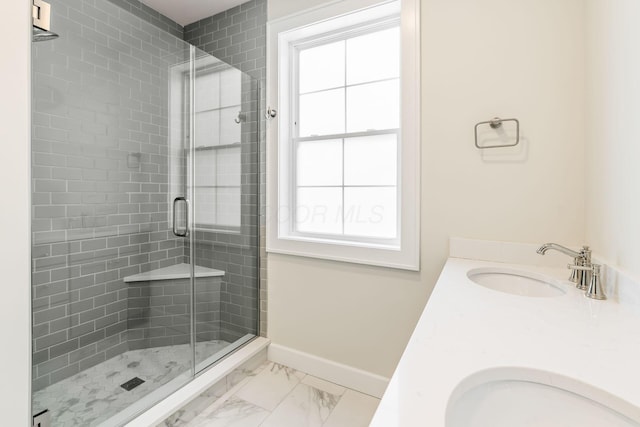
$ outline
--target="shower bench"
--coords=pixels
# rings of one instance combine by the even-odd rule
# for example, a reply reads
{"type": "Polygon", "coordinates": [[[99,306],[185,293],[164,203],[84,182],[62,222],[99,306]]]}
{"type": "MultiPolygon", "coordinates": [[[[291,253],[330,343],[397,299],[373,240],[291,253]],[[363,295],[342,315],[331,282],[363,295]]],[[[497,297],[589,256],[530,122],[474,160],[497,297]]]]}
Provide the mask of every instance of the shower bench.
{"type": "MultiPolygon", "coordinates": [[[[125,283],[139,282],[156,281],[178,279],[188,279],[190,276],[190,264],[182,263],[171,266],[157,269],[129,276],[123,278],[125,283]]],[[[195,266],[195,278],[214,277],[220,277],[224,276],[225,272],[220,270],[199,266],[195,266]]]]}
{"type": "MultiPolygon", "coordinates": [[[[192,301],[190,277],[190,264],[182,263],[129,276],[123,278],[127,285],[127,311],[128,341],[130,349],[158,347],[189,343],[191,332],[191,319],[190,314],[192,301]]],[[[194,304],[196,341],[200,342],[224,339],[219,323],[221,318],[222,281],[225,271],[199,266],[195,266],[194,304]]]]}

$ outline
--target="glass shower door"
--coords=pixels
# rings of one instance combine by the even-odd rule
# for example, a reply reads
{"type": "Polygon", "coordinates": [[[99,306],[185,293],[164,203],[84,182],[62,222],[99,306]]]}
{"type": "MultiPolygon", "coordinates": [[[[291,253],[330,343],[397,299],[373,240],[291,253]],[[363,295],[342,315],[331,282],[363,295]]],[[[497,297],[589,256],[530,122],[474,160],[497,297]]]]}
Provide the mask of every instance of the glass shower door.
{"type": "Polygon", "coordinates": [[[45,412],[55,426],[121,425],[191,380],[195,374],[258,334],[258,155],[257,81],[106,0],[51,0],[52,26],[60,38],[33,44],[32,213],[33,415],[45,412]],[[70,16],[100,16],[95,20],[73,21],[70,16]]]}
{"type": "Polygon", "coordinates": [[[189,164],[188,191],[193,202],[192,233],[189,243],[190,259],[194,261],[196,272],[194,287],[194,320],[195,362],[196,370],[202,370],[256,335],[258,319],[258,168],[258,122],[257,118],[258,92],[257,82],[248,75],[209,55],[196,49],[193,72],[193,133],[189,164]]]}
{"type": "MultiPolygon", "coordinates": [[[[190,111],[182,106],[173,111],[170,102],[171,72],[177,65],[191,63],[191,46],[105,0],[77,1],[51,0],[52,25],[60,38],[32,44],[32,83],[32,207],[32,311],[33,380],[32,414],[47,413],[52,426],[94,426],[106,421],[117,426],[191,380],[194,372],[192,341],[193,288],[185,238],[173,234],[170,164],[187,160],[186,153],[170,151],[170,121],[188,119],[190,111]],[[75,23],[70,16],[100,15],[101,28],[92,25],[93,19],[75,23]]],[[[192,102],[188,96],[180,102],[192,102]]]]}

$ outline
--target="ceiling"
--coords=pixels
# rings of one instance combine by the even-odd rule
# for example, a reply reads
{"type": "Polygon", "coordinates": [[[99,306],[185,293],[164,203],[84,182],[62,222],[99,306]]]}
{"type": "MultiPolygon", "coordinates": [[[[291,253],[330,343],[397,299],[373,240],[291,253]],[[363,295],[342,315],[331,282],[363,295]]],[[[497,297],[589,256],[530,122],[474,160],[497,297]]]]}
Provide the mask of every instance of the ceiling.
{"type": "Polygon", "coordinates": [[[246,2],[247,0],[141,0],[141,2],[173,20],[182,26],[186,25],[216,14],[246,2]]]}

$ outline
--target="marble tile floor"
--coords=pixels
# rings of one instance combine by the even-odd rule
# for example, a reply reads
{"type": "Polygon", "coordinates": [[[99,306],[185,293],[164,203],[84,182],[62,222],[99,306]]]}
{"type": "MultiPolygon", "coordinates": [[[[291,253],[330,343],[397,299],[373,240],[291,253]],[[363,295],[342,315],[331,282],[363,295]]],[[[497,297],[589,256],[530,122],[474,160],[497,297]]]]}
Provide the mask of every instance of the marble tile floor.
{"type": "MultiPolygon", "coordinates": [[[[191,353],[189,344],[128,351],[34,393],[32,401],[34,415],[44,409],[51,411],[52,427],[89,427],[98,425],[189,369],[191,365],[191,353]],[[144,383],[129,391],[124,390],[120,385],[136,376],[144,380],[144,383]]],[[[201,361],[225,348],[230,343],[220,340],[196,343],[196,361],[201,361]]]]}
{"type": "Polygon", "coordinates": [[[379,399],[343,387],[279,364],[268,361],[260,366],[207,407],[188,407],[178,412],[163,422],[160,426],[167,427],[352,427],[367,427],[379,403],[379,399]]]}

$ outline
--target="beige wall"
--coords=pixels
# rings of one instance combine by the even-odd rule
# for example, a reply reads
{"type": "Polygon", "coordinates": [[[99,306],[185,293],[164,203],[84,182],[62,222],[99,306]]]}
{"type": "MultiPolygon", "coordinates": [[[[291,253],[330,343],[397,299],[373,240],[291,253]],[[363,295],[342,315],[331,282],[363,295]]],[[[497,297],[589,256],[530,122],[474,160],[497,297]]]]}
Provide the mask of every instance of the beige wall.
{"type": "MultiPolygon", "coordinates": [[[[274,254],[268,255],[268,332],[273,342],[385,376],[391,375],[447,257],[449,236],[524,242],[552,241],[576,245],[584,240],[584,105],[584,6],[582,0],[422,0],[422,240],[421,273],[415,273],[274,254]],[[518,149],[483,154],[473,146],[473,125],[496,115],[520,118],[524,142],[518,149]]],[[[270,20],[322,2],[318,1],[269,0],[270,20]]]]}
{"type": "Polygon", "coordinates": [[[587,27],[588,41],[588,72],[587,159],[587,237],[595,252],[609,262],[627,271],[640,280],[640,55],[637,42],[640,38],[640,3],[636,0],[589,0],[588,5],[587,27]]]}
{"type": "Polygon", "coordinates": [[[0,170],[0,181],[2,185],[2,207],[0,211],[0,223],[3,227],[0,248],[0,269],[2,277],[3,298],[0,298],[0,335],[3,340],[3,348],[0,354],[1,376],[3,380],[0,402],[1,424],[7,426],[26,427],[31,425],[29,418],[31,356],[30,351],[30,222],[30,174],[29,165],[30,139],[30,2],[24,1],[3,2],[4,23],[0,26],[0,41],[2,48],[0,59],[0,84],[2,96],[0,103],[0,140],[2,147],[0,170]]]}

